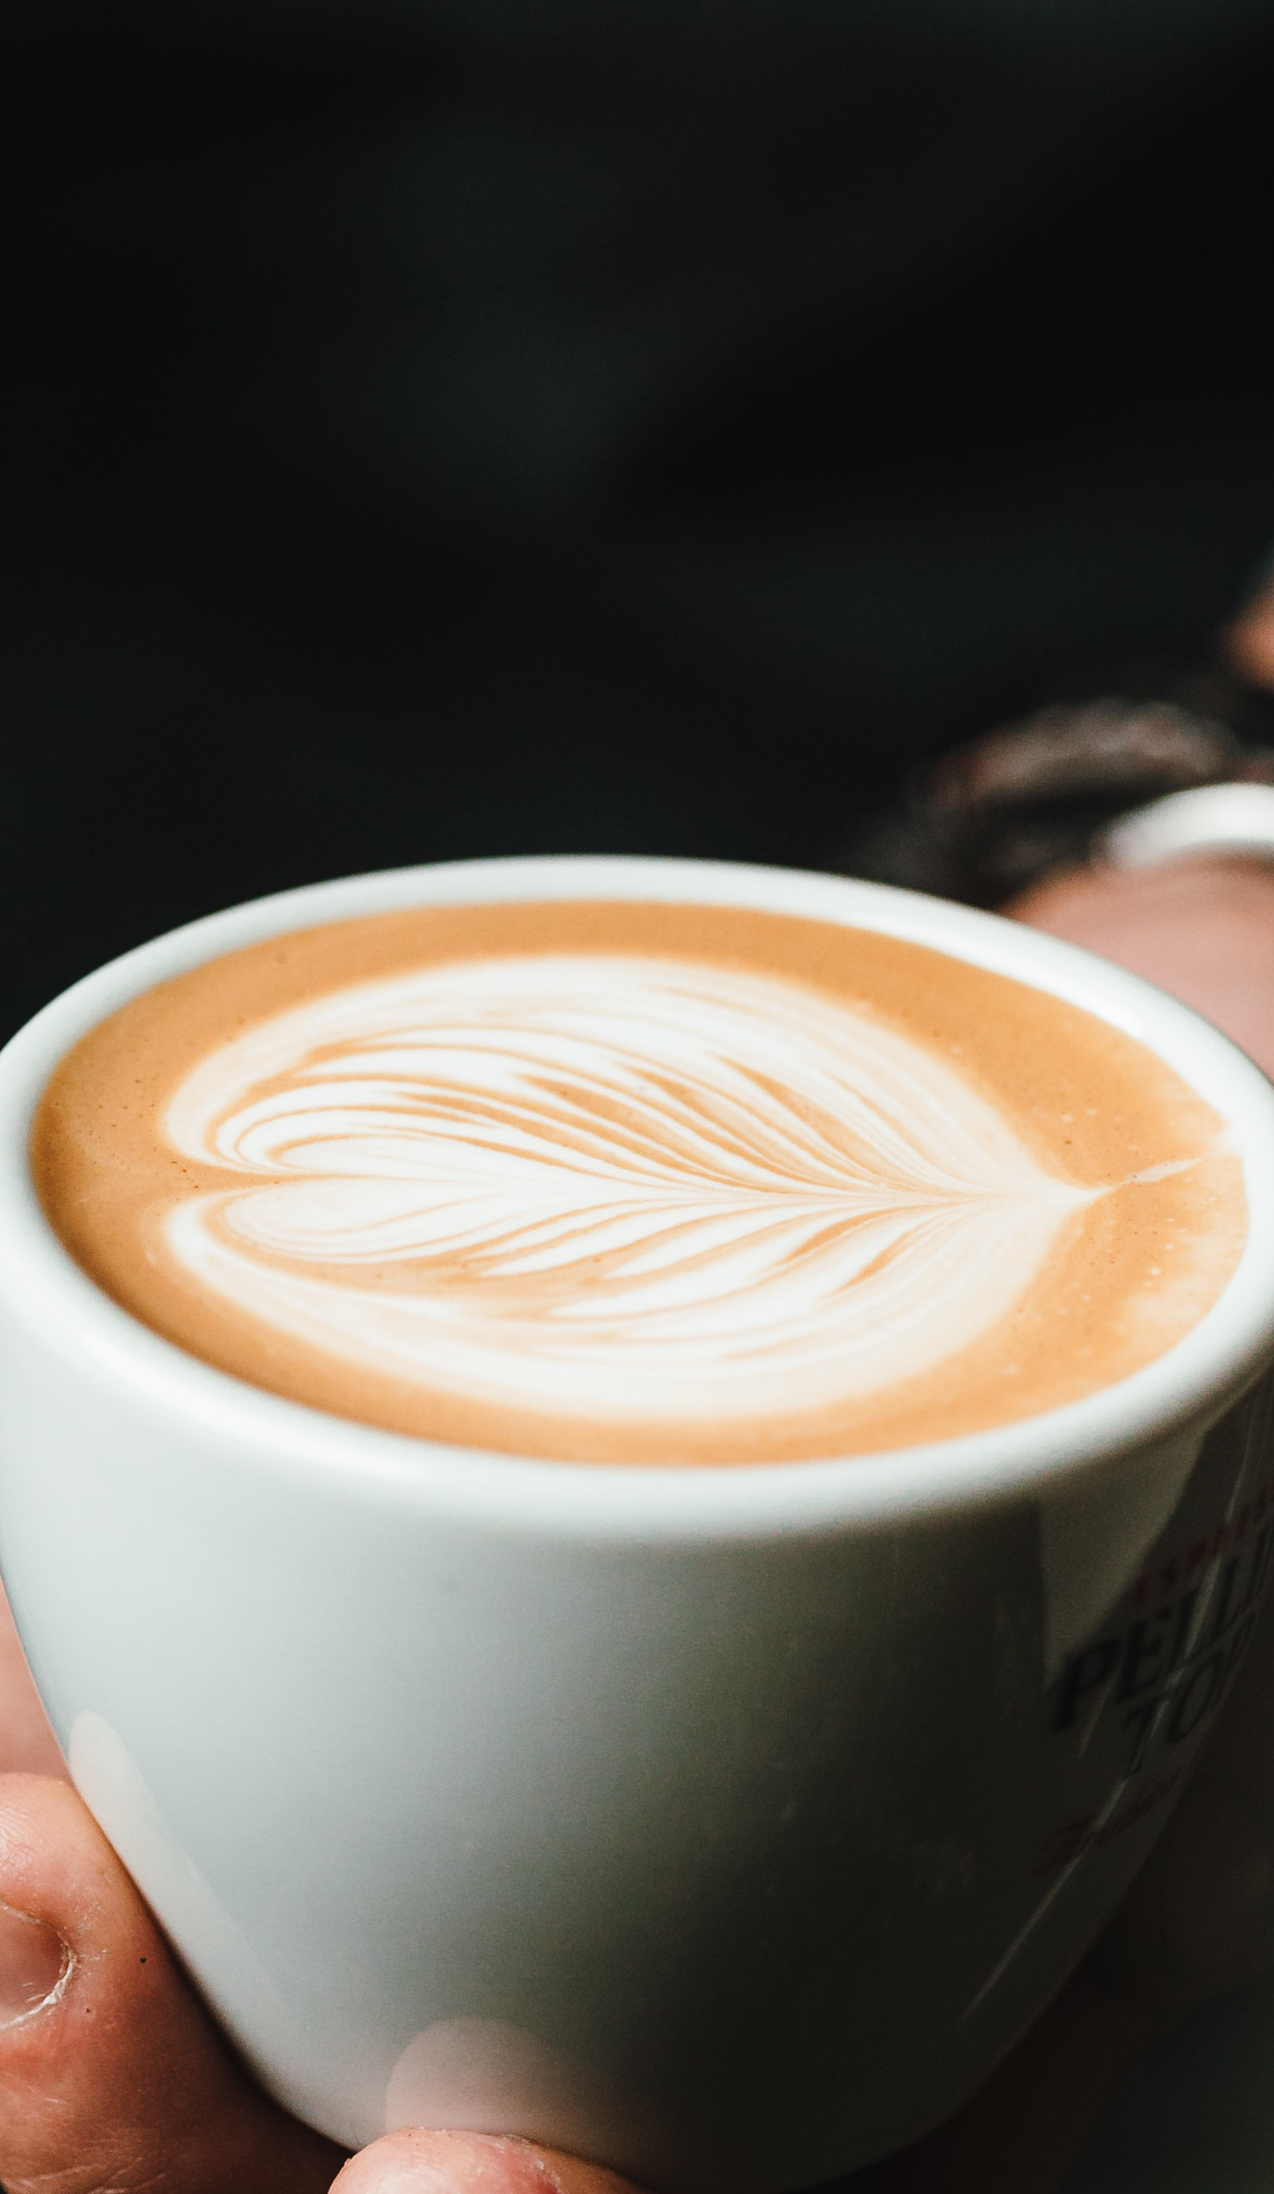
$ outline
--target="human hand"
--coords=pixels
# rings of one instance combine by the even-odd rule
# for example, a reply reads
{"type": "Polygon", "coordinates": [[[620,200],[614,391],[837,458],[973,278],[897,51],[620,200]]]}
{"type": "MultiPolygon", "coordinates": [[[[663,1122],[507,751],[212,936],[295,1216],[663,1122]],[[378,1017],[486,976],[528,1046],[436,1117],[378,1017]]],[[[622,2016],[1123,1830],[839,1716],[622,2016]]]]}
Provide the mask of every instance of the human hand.
{"type": "Polygon", "coordinates": [[[1198,857],[1147,869],[1083,868],[1046,879],[1005,910],[1026,923],[1102,955],[1176,995],[1231,1037],[1268,1074],[1274,1077],[1274,867],[1238,858],[1198,857]]]}
{"type": "MultiPolygon", "coordinates": [[[[0,1634],[0,1766],[28,1771],[0,1777],[0,2179],[9,2194],[142,2194],[416,2194],[635,2194],[610,2172],[521,2143],[415,2129],[389,2136],[351,2160],[267,2100],[193,1996],[155,1925],[94,1824],[68,1785],[14,1639],[0,1634]]],[[[1268,1740],[1274,1692],[1274,1612],[1268,1611],[1204,1763],[1123,1909],[1081,1972],[983,2092],[948,2127],[851,2182],[859,2194],[1053,2194],[1116,2081],[1179,2007],[1255,1973],[1274,1957],[1274,1747],[1268,1740]]],[[[1274,1073],[1274,873],[1241,863],[1202,862],[1130,876],[1090,870],[1044,884],[1011,912],[1118,960],[1198,1006],[1274,1073]]]]}
{"type": "Polygon", "coordinates": [[[334,2183],[340,2194],[634,2194],[612,2173],[517,2142],[415,2129],[386,2138],[352,2159],[268,2100],[191,1991],[154,1921],[66,1777],[0,1593],[0,2186],[12,2194],[180,2194],[326,2194],[334,2183]]]}
{"type": "MultiPolygon", "coordinates": [[[[57,1754],[15,1644],[0,1634],[0,1729],[35,1773],[0,1776],[0,2181],[14,2194],[193,2194],[418,2194],[636,2194],[611,2173],[519,2143],[411,2129],[379,2141],[351,2161],[264,2098],[192,1995],[140,1899],[74,1793],[57,1779],[57,1754]]],[[[852,2194],[1042,2194],[1057,2187],[1112,2087],[1177,2004],[1244,1977],[1269,1955],[1271,1862],[1261,1823],[1274,1819],[1274,1749],[1268,1745],[1269,1700],[1274,1682],[1274,1625],[1266,1624],[1218,1743],[1126,1907],[1095,1956],[981,2095],[937,2135],[852,2181],[852,2194]]]]}

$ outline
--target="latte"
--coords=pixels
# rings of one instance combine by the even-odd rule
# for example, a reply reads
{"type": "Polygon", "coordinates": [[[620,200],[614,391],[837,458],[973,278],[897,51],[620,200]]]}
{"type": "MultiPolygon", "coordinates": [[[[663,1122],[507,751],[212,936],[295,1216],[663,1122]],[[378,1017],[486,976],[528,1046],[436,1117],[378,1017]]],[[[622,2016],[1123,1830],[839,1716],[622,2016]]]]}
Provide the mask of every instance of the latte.
{"type": "Polygon", "coordinates": [[[89,1275],[133,1316],[212,1365],[295,1400],[389,1429],[546,1458],[659,1465],[758,1462],[844,1455],[967,1433],[1040,1413],[1112,1383],[1166,1352],[1214,1302],[1238,1261],[1247,1228],[1242,1172],[1217,1115],[1156,1055],[1093,1015],[1007,978],[879,933],[756,910],[573,901],[400,911],[301,931],[214,960],[139,997],[86,1036],[54,1073],[33,1128],[34,1179],[52,1226],[89,1275]]]}

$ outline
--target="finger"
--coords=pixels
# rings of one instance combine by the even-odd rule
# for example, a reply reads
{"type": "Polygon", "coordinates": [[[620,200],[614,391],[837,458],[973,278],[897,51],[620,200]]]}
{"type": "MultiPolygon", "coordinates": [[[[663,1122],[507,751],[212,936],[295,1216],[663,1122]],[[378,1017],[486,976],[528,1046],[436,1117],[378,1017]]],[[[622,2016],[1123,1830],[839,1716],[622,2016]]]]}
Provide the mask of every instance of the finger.
{"type": "Polygon", "coordinates": [[[32,2194],[56,2184],[59,2194],[141,2194],[318,2194],[329,2187],[343,2154],[267,2101],[184,1982],[158,1928],[78,1797],[68,1785],[41,1777],[0,1778],[0,2181],[9,2194],[32,2194]]]}
{"type": "Polygon", "coordinates": [[[0,1774],[18,1772],[57,1776],[65,1773],[61,1755],[25,1660],[4,1593],[0,1588],[0,1774]]]}
{"type": "Polygon", "coordinates": [[[345,2164],[331,2194],[638,2194],[630,2182],[603,2168],[509,2137],[406,2128],[373,2144],[345,2164]]]}

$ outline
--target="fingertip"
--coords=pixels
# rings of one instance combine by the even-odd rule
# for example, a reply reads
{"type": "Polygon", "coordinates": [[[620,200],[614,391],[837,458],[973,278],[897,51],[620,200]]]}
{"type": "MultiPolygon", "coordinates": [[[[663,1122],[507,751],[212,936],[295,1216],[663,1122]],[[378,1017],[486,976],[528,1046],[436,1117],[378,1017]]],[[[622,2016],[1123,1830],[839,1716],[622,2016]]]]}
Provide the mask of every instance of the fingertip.
{"type": "Polygon", "coordinates": [[[224,2187],[270,2187],[272,2194],[325,2194],[340,2160],[339,2150],[268,2102],[187,1986],[150,1911],[75,1791],[65,1782],[35,1775],[0,1776],[0,1995],[7,2000],[8,2022],[0,2022],[0,2183],[13,2194],[59,2185],[114,2186],[119,2155],[130,2158],[128,2184],[181,2187],[184,2194],[209,2194],[224,2187]]]}
{"type": "Polygon", "coordinates": [[[590,2164],[511,2136],[408,2128],[386,2136],[350,2159],[336,2181],[331,2194],[639,2194],[631,2183],[601,2166],[590,2164]]]}

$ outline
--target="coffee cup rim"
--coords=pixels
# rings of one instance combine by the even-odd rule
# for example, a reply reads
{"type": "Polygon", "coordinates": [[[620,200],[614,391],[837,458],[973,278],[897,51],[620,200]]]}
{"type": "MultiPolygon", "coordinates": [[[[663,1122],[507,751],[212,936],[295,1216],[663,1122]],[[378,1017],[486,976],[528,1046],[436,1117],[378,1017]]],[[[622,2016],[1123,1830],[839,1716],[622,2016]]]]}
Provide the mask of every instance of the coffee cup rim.
{"type": "Polygon", "coordinates": [[[0,1051],[0,1286],[12,1310],[158,1414],[196,1422],[227,1449],[302,1485],[318,1473],[350,1498],[505,1522],[511,1530],[650,1538],[772,1535],[972,1507],[1098,1469],[1108,1458],[1214,1421],[1274,1357],[1274,1088],[1236,1046],[1167,994],[1091,954],[998,916],[889,886],[804,871],[658,857],[560,855],[459,862],[385,871],[284,891],[193,921],[109,962],[56,997],[0,1051]],[[1097,1015],[1146,1044],[1228,1121],[1243,1159],[1249,1207],[1247,1240],[1237,1268],[1213,1307],[1164,1355],[1128,1377],[1061,1407],[971,1435],[858,1455],[705,1466],[593,1465],[490,1451],[381,1430],[266,1392],[185,1352],[118,1307],[76,1264],[48,1223],[31,1184],[28,1151],[32,1115],[55,1064],[93,1026],[153,984],[272,935],[411,906],[591,897],[739,906],[881,931],[1016,979],[1097,1015]]]}

